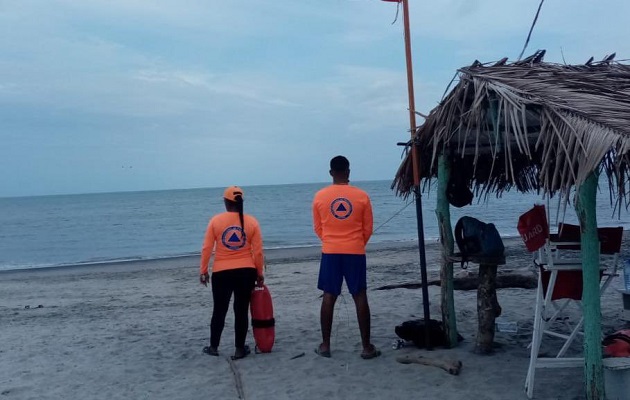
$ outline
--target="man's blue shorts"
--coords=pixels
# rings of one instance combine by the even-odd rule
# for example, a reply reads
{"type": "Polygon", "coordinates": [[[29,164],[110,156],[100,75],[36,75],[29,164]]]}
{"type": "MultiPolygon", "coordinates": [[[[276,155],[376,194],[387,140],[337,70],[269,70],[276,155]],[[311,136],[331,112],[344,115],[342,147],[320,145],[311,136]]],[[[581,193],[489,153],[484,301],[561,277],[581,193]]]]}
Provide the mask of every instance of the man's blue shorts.
{"type": "Polygon", "coordinates": [[[348,254],[330,254],[322,253],[318,283],[318,289],[322,290],[327,293],[337,296],[341,293],[341,289],[344,277],[350,294],[355,295],[367,288],[366,273],[366,255],[348,254]]]}

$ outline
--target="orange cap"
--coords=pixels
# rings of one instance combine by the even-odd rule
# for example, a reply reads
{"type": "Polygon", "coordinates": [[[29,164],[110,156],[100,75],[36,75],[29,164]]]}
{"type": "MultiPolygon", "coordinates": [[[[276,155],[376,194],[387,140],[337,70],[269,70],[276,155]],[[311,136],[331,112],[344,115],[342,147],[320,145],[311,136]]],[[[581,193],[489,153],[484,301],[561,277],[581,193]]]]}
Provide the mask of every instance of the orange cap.
{"type": "Polygon", "coordinates": [[[224,199],[230,200],[231,201],[236,202],[236,195],[240,195],[243,200],[244,198],[244,193],[242,189],[240,187],[236,186],[231,186],[226,188],[223,195],[224,199]]]}

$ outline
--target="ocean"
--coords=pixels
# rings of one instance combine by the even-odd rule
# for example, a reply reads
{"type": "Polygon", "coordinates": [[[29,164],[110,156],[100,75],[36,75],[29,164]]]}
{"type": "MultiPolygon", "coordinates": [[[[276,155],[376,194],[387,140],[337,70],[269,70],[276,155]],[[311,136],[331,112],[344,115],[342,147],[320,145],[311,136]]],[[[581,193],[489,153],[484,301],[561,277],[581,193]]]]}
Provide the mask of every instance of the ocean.
{"type": "MultiPolygon", "coordinates": [[[[222,196],[223,188],[196,189],[23,197],[0,198],[0,270],[35,268],[87,264],[97,265],[103,262],[157,259],[198,254],[209,217],[224,210],[222,196]]],[[[311,183],[245,187],[245,212],[253,215],[260,221],[265,249],[318,246],[319,242],[312,229],[311,200],[316,191],[329,183],[311,183]]],[[[351,183],[369,192],[373,204],[375,232],[370,243],[417,240],[416,209],[412,197],[405,200],[395,196],[390,187],[391,181],[363,181],[351,183]]],[[[503,237],[518,236],[516,228],[518,217],[536,203],[545,203],[541,196],[514,192],[503,194],[501,198],[489,197],[486,202],[474,204],[461,209],[451,208],[452,224],[461,216],[467,215],[495,224],[503,237]]],[[[630,229],[629,214],[624,208],[619,219],[609,204],[608,192],[605,188],[598,195],[598,225],[603,226],[623,226],[630,229]]],[[[422,196],[425,240],[437,241],[438,233],[435,214],[436,191],[432,190],[422,196]]],[[[565,222],[577,222],[573,208],[567,207],[565,222]]],[[[552,199],[550,208],[555,212],[558,203],[552,199]]]]}

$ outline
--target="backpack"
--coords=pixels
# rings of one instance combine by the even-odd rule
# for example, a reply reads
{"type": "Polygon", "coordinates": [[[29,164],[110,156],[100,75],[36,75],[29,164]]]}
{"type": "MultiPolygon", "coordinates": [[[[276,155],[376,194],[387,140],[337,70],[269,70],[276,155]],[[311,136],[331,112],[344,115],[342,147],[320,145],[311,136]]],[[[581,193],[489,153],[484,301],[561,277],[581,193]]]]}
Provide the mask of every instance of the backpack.
{"type": "Polygon", "coordinates": [[[446,196],[449,203],[455,207],[460,208],[472,203],[473,197],[473,193],[469,187],[470,179],[466,177],[465,171],[462,160],[456,157],[452,161],[451,173],[446,188],[446,196]]]}
{"type": "Polygon", "coordinates": [[[455,228],[455,237],[458,247],[464,259],[472,256],[485,257],[500,257],[504,255],[504,245],[499,233],[494,224],[490,223],[485,223],[472,217],[464,216],[457,221],[455,228]]]}
{"type": "MultiPolygon", "coordinates": [[[[401,339],[412,342],[419,348],[426,348],[425,325],[425,320],[412,320],[406,321],[395,327],[395,332],[401,339]]],[[[444,331],[442,323],[433,319],[429,319],[429,339],[431,342],[431,346],[441,347],[448,346],[448,340],[444,331]]],[[[458,341],[462,341],[463,337],[458,334],[458,341]]]]}

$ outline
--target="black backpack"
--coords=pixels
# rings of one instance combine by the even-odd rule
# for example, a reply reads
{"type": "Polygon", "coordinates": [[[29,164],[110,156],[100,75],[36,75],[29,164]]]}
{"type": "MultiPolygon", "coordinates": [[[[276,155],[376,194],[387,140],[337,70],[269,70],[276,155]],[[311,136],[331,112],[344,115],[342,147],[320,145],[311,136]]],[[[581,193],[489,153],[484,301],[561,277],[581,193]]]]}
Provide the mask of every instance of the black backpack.
{"type": "Polygon", "coordinates": [[[502,257],[504,254],[504,245],[499,233],[494,224],[490,223],[485,223],[472,217],[464,216],[457,221],[455,228],[455,239],[463,258],[468,258],[472,256],[483,257],[502,257]]]}
{"type": "MultiPolygon", "coordinates": [[[[426,348],[425,324],[425,320],[409,320],[395,327],[395,332],[397,336],[406,341],[411,341],[419,348],[426,348]]],[[[448,347],[448,341],[442,323],[436,320],[430,318],[429,323],[429,339],[431,342],[431,346],[442,347],[448,347]]],[[[458,341],[462,341],[463,337],[457,333],[458,341]]]]}
{"type": "Polygon", "coordinates": [[[452,160],[451,174],[446,188],[446,196],[449,203],[455,207],[460,208],[472,203],[473,197],[473,192],[469,189],[470,179],[466,172],[466,167],[464,164],[462,159],[458,157],[454,157],[452,160]]]}

